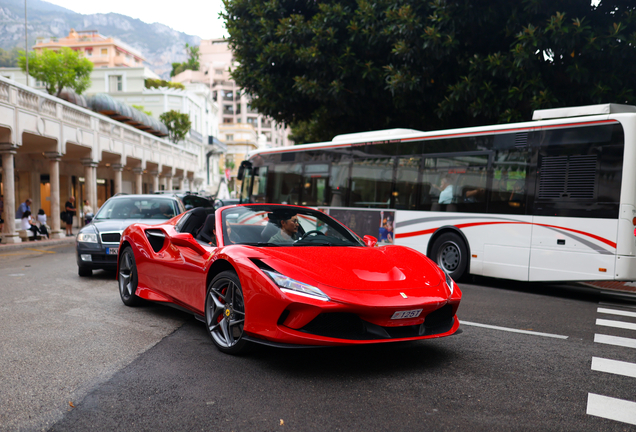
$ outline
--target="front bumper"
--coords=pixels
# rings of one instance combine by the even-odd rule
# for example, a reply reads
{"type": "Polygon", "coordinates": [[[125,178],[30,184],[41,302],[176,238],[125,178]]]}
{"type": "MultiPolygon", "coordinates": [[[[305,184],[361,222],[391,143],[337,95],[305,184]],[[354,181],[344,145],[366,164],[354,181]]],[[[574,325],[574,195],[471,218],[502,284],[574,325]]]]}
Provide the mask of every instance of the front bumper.
{"type": "Polygon", "coordinates": [[[76,255],[77,265],[84,268],[97,269],[116,270],[118,255],[107,253],[113,248],[118,248],[119,244],[108,244],[94,243],[76,242],[76,255]],[[86,259],[90,255],[90,260],[86,259]]]}

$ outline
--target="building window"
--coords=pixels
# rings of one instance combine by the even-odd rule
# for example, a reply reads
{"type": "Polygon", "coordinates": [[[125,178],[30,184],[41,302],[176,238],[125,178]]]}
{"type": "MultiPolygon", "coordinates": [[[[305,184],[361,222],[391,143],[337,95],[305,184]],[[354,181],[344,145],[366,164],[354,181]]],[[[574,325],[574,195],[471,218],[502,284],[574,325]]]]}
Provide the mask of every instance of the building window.
{"type": "Polygon", "coordinates": [[[223,123],[228,124],[234,123],[233,122],[233,118],[224,117],[223,119],[223,123]]]}
{"type": "Polygon", "coordinates": [[[91,49],[87,49],[85,52],[87,57],[92,57],[93,50],[91,49]]]}
{"type": "Polygon", "coordinates": [[[226,137],[226,141],[233,141],[234,139],[233,134],[227,134],[226,137]]]}
{"type": "Polygon", "coordinates": [[[109,92],[122,92],[123,90],[123,83],[122,76],[120,75],[113,75],[109,76],[109,92]]]}
{"type": "Polygon", "coordinates": [[[106,48],[102,48],[101,51],[101,55],[104,56],[108,55],[108,49],[106,48]]]}
{"type": "Polygon", "coordinates": [[[221,75],[223,74],[223,70],[221,69],[215,69],[215,74],[217,75],[221,75]]]}
{"type": "Polygon", "coordinates": [[[234,109],[233,105],[224,105],[223,108],[223,113],[226,114],[234,114],[234,109]]]}
{"type": "Polygon", "coordinates": [[[233,92],[231,91],[225,90],[227,91],[223,91],[224,100],[228,101],[232,101],[234,100],[233,96],[233,92]]]}
{"type": "Polygon", "coordinates": [[[255,127],[256,127],[258,122],[256,117],[247,117],[247,123],[253,125],[255,127]]]}

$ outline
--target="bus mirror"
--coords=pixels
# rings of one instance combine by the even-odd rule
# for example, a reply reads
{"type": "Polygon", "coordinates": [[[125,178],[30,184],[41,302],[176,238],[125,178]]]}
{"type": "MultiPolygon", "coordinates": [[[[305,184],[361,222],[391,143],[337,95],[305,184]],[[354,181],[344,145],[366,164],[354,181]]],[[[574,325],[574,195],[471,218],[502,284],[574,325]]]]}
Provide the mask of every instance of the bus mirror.
{"type": "Polygon", "coordinates": [[[237,176],[237,180],[241,181],[244,179],[245,175],[245,169],[247,168],[251,168],[252,164],[248,161],[243,161],[240,166],[238,170],[237,176]]]}

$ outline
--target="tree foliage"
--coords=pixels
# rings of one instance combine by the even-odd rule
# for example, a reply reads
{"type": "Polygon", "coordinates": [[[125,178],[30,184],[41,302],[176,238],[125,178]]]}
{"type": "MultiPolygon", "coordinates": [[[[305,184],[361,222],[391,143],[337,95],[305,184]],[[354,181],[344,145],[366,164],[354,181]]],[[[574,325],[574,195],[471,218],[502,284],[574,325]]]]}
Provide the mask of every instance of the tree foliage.
{"type": "MultiPolygon", "coordinates": [[[[29,67],[29,74],[39,81],[44,83],[46,89],[49,94],[59,96],[61,92],[65,87],[73,89],[79,95],[90,86],[91,82],[90,75],[93,69],[93,63],[87,59],[82,57],[80,53],[64,46],[58,51],[44,49],[40,52],[33,51],[28,53],[29,67]]],[[[18,60],[19,67],[26,72],[26,58],[23,51],[18,60]]]]}
{"type": "Polygon", "coordinates": [[[160,114],[160,120],[167,126],[169,133],[169,138],[172,142],[177,143],[183,140],[190,129],[192,124],[187,113],[181,113],[175,110],[171,110],[160,114]]]}
{"type": "Polygon", "coordinates": [[[172,70],[169,76],[173,77],[177,75],[185,70],[189,70],[198,71],[200,67],[199,57],[200,55],[200,48],[197,46],[190,46],[187,42],[185,45],[185,50],[188,58],[185,62],[181,63],[176,62],[172,64],[172,70]]]}
{"type": "Polygon", "coordinates": [[[0,67],[14,67],[18,66],[18,59],[20,55],[20,50],[18,47],[14,47],[10,50],[5,50],[0,47],[0,67]]]}
{"type": "Polygon", "coordinates": [[[145,88],[156,88],[165,87],[178,89],[185,90],[185,85],[182,83],[175,82],[158,79],[147,78],[145,81],[145,88]]]}
{"type": "Polygon", "coordinates": [[[305,140],[330,139],[334,134],[397,127],[407,127],[427,130],[529,119],[534,109],[606,102],[636,103],[631,87],[632,71],[636,65],[636,6],[632,0],[603,0],[596,6],[581,0],[427,0],[299,0],[224,0],[230,45],[239,64],[232,72],[233,77],[252,99],[252,104],[259,112],[291,125],[295,135],[305,140]]]}

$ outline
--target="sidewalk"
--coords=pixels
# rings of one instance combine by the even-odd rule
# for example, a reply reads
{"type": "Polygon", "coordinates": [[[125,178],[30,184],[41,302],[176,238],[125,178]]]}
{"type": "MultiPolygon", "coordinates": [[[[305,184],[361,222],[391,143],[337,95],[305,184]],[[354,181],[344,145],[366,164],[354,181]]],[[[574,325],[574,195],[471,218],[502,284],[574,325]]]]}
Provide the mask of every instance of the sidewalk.
{"type": "Polygon", "coordinates": [[[20,243],[10,244],[0,243],[0,253],[13,250],[17,250],[27,248],[40,248],[53,245],[66,244],[74,244],[76,239],[76,235],[70,237],[66,237],[59,239],[50,239],[30,241],[24,241],[20,243]]]}

